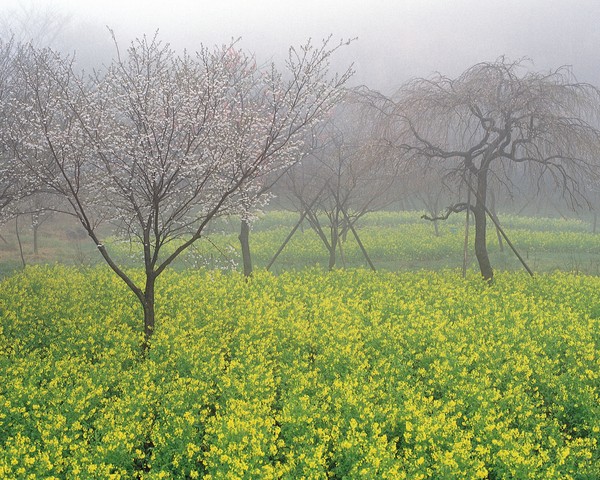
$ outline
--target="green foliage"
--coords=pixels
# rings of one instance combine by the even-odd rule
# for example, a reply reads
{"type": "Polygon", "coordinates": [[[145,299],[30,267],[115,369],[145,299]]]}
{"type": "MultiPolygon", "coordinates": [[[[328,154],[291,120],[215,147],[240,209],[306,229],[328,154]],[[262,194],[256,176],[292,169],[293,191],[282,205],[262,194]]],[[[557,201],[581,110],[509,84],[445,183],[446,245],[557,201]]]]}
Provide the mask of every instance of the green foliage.
{"type": "Polygon", "coordinates": [[[0,478],[325,478],[456,479],[474,478],[591,479],[600,477],[600,380],[599,329],[600,278],[557,273],[530,278],[520,274],[498,274],[492,289],[474,274],[464,281],[455,272],[381,273],[353,270],[325,273],[318,269],[275,276],[259,271],[249,282],[236,273],[196,271],[169,272],[159,280],[157,295],[157,328],[148,357],[140,358],[141,314],[134,298],[105,267],[86,270],[55,266],[29,268],[0,282],[0,478]]]}
{"type": "MultiPolygon", "coordinates": [[[[356,227],[365,246],[377,269],[395,271],[454,269],[462,266],[464,235],[464,215],[455,215],[439,224],[439,236],[435,235],[432,223],[420,218],[423,212],[413,211],[390,212],[382,211],[368,214],[358,220],[356,227]]],[[[500,219],[510,238],[535,272],[575,271],[600,275],[600,235],[593,234],[591,223],[578,219],[547,218],[501,215],[500,219]]],[[[188,268],[233,269],[242,262],[238,238],[240,226],[239,217],[222,217],[211,223],[204,236],[172,264],[178,271],[188,268]]],[[[31,239],[23,233],[26,263],[98,264],[104,262],[94,244],[86,238],[71,240],[58,235],[66,225],[44,224],[44,228],[52,229],[40,240],[42,254],[36,257],[30,254],[31,239]]],[[[254,266],[264,269],[298,220],[298,213],[270,211],[255,220],[250,238],[254,266]]],[[[315,232],[306,223],[296,233],[272,267],[274,272],[328,264],[328,252],[315,232]]],[[[107,230],[103,239],[116,262],[125,267],[138,265],[143,253],[129,242],[115,237],[107,230]]],[[[493,225],[488,222],[488,247],[493,267],[498,270],[519,270],[523,268],[513,253],[504,244],[504,251],[500,250],[493,225]]],[[[355,268],[368,266],[351,232],[347,233],[337,257],[337,266],[355,268]]],[[[20,257],[16,245],[9,232],[4,234],[11,241],[9,245],[0,245],[0,279],[20,267],[20,257]]],[[[164,247],[163,257],[171,253],[179,242],[175,240],[164,247]]],[[[476,263],[471,248],[470,267],[476,271],[476,263]]]]}

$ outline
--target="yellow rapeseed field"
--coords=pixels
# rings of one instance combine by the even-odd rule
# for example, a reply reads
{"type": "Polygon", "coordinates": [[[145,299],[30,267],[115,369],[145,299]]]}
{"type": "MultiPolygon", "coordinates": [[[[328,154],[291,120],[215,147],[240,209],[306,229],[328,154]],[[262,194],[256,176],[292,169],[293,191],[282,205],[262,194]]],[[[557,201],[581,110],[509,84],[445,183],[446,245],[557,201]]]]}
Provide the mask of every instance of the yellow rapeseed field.
{"type": "Polygon", "coordinates": [[[475,274],[463,281],[456,272],[373,273],[362,270],[324,272],[317,269],[274,275],[258,271],[249,282],[238,274],[201,271],[168,272],[159,282],[157,296],[158,327],[147,357],[140,356],[141,312],[133,297],[108,268],[29,267],[0,282],[0,478],[82,478],[331,479],[600,479],[600,278],[559,273],[531,278],[517,273],[500,273],[490,288],[475,274]]]}

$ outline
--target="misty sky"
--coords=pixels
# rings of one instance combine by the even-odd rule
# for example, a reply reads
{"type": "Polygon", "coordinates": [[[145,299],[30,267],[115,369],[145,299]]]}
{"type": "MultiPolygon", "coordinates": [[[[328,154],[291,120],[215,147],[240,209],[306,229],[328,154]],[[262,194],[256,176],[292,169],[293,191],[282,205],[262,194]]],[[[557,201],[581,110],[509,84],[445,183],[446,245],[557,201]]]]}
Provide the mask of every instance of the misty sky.
{"type": "Polygon", "coordinates": [[[114,29],[120,42],[128,42],[131,38],[160,29],[160,38],[179,48],[196,49],[201,42],[207,45],[227,42],[233,37],[242,37],[242,46],[262,59],[282,58],[290,44],[298,45],[310,37],[318,40],[331,34],[336,38],[359,38],[337,58],[335,67],[341,69],[354,61],[356,74],[352,84],[364,84],[389,93],[413,76],[427,76],[436,70],[453,77],[478,61],[493,60],[502,55],[515,59],[525,56],[533,60],[537,69],[544,70],[570,64],[578,79],[600,85],[600,1],[594,0],[281,0],[168,0],[163,2],[144,0],[23,0],[1,0],[0,15],[4,22],[20,11],[53,12],[68,19],[57,42],[84,58],[98,58],[101,63],[112,50],[106,24],[114,29]]]}

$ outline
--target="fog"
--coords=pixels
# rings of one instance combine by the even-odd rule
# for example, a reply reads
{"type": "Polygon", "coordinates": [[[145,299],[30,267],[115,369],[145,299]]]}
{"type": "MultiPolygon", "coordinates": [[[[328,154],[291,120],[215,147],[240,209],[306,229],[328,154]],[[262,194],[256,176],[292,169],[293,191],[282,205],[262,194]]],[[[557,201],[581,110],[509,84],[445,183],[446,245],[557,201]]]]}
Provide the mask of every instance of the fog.
{"type": "MultiPolygon", "coordinates": [[[[240,37],[242,46],[264,60],[283,58],[289,45],[301,44],[311,37],[317,41],[332,34],[335,39],[359,38],[338,55],[334,67],[340,71],[353,62],[356,72],[353,83],[389,92],[413,76],[427,76],[436,71],[453,77],[476,62],[493,60],[502,55],[515,59],[526,56],[532,59],[536,69],[545,70],[570,64],[578,80],[600,85],[600,68],[596,51],[600,43],[600,3],[595,0],[495,0],[483,2],[479,0],[376,0],[368,2],[354,0],[252,1],[234,0],[206,1],[173,0],[168,2],[107,0],[95,2],[77,2],[66,0],[37,0],[26,2],[3,0],[0,12],[4,36],[10,24],[15,28],[28,16],[43,17],[50,15],[60,20],[60,30],[53,41],[56,46],[77,54],[82,63],[89,66],[105,62],[113,50],[107,26],[113,28],[120,43],[125,43],[137,36],[160,31],[160,38],[179,49],[196,50],[200,44],[211,45],[240,37]]],[[[26,26],[35,36],[35,22],[26,22],[26,26]]]]}

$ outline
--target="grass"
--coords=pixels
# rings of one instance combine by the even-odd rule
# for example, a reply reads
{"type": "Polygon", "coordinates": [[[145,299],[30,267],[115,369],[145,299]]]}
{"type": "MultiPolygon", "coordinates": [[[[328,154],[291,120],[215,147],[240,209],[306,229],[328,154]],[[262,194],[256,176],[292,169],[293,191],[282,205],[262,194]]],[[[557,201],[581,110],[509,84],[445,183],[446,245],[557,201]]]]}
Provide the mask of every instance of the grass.
{"type": "MultiPolygon", "coordinates": [[[[420,218],[421,211],[371,213],[362,218],[357,225],[358,232],[377,269],[393,271],[456,269],[461,268],[463,255],[464,225],[462,216],[454,216],[439,225],[439,236],[435,236],[432,224],[420,218]]],[[[507,214],[501,216],[501,221],[510,238],[529,265],[535,272],[571,271],[600,275],[600,235],[593,235],[591,221],[574,218],[524,217],[507,214]]],[[[42,225],[40,230],[38,255],[33,254],[31,230],[22,218],[20,234],[26,264],[61,264],[86,266],[102,263],[102,259],[83,229],[71,218],[56,215],[42,225]]],[[[229,269],[241,263],[237,232],[239,224],[236,218],[223,218],[214,222],[201,240],[175,263],[175,269],[194,267],[229,269]]],[[[265,268],[297,221],[297,214],[272,210],[263,215],[255,222],[251,236],[253,260],[256,269],[265,268]]],[[[295,234],[271,269],[276,273],[315,265],[325,267],[328,261],[328,252],[314,231],[306,223],[295,234]]],[[[0,275],[6,275],[22,266],[14,224],[8,224],[0,230],[3,239],[0,243],[0,275]]],[[[489,227],[488,246],[492,264],[498,270],[513,271],[524,269],[505,243],[502,249],[498,243],[495,230],[489,227]]],[[[119,263],[126,266],[139,265],[140,256],[136,252],[135,247],[112,236],[106,228],[106,243],[119,263]]],[[[353,237],[349,234],[342,246],[342,256],[338,256],[337,267],[367,267],[366,261],[353,237]]],[[[471,249],[469,256],[469,269],[478,269],[471,249]]]]}

